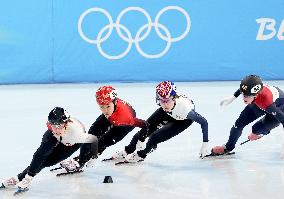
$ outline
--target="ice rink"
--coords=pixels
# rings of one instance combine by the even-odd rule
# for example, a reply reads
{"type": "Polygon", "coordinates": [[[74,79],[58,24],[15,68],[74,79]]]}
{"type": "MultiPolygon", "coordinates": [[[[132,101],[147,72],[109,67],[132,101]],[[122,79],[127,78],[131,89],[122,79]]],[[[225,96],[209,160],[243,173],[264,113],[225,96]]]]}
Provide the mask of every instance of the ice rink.
{"type": "MultiPolygon", "coordinates": [[[[196,122],[187,130],[168,141],[159,145],[156,151],[148,155],[144,162],[130,165],[115,166],[113,162],[103,162],[99,161],[110,156],[116,151],[121,150],[139,129],[135,129],[119,143],[107,149],[98,159],[95,168],[86,168],[83,173],[68,176],[58,177],[47,168],[35,177],[29,191],[17,197],[24,198],[55,198],[132,199],[186,199],[249,199],[253,198],[264,199],[270,198],[277,199],[283,198],[284,192],[284,161],[279,158],[283,136],[282,127],[278,127],[268,135],[259,140],[241,145],[238,144],[247,139],[251,125],[245,128],[236,148],[236,154],[228,158],[199,159],[198,155],[202,142],[202,135],[200,126],[196,122]],[[112,176],[114,183],[110,184],[102,183],[105,176],[112,176]]],[[[1,109],[0,113],[1,123],[0,156],[1,161],[0,180],[20,173],[30,163],[33,154],[39,145],[43,134],[46,129],[46,122],[49,111],[56,106],[62,106],[69,112],[72,117],[76,117],[85,124],[88,129],[94,120],[99,116],[100,112],[94,97],[96,89],[103,84],[49,84],[45,85],[0,85],[1,99],[1,109]]],[[[215,145],[223,144],[227,141],[230,129],[241,111],[245,106],[240,98],[225,107],[220,107],[219,103],[222,98],[232,95],[239,86],[239,82],[220,82],[194,83],[176,82],[178,92],[185,94],[195,102],[197,112],[206,117],[209,123],[209,132],[210,148],[215,145]]],[[[155,102],[155,89],[156,83],[111,83],[118,91],[119,97],[129,102],[136,110],[138,117],[145,119],[158,108],[155,102]]],[[[13,198],[14,189],[0,190],[0,198],[13,198]]],[[[284,89],[284,81],[267,82],[284,89]]]]}

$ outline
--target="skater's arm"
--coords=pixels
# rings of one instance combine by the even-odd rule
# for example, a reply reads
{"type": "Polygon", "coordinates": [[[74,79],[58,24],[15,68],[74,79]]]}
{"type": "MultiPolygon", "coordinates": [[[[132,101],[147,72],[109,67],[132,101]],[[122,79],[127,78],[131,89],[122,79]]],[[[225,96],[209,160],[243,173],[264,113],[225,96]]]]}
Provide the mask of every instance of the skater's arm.
{"type": "Polygon", "coordinates": [[[236,90],[238,91],[234,91],[236,92],[233,94],[236,99],[241,93],[240,89],[236,90]]]}
{"type": "Polygon", "coordinates": [[[134,118],[133,126],[141,128],[147,128],[148,126],[147,122],[144,120],[138,118],[134,118]]]}
{"type": "Polygon", "coordinates": [[[58,143],[58,140],[53,136],[51,131],[49,130],[47,130],[44,135],[42,139],[42,141],[39,147],[35,153],[34,152],[33,158],[30,164],[29,168],[28,173],[30,176],[34,176],[40,171],[41,167],[41,166],[46,159],[52,152],[54,148],[58,143]]]}
{"type": "Polygon", "coordinates": [[[278,107],[277,107],[275,103],[272,103],[271,105],[267,107],[266,111],[274,116],[280,123],[284,124],[284,114],[282,110],[278,107]]]}
{"type": "Polygon", "coordinates": [[[240,89],[238,89],[233,95],[225,98],[220,102],[220,106],[228,105],[232,103],[241,93],[240,89]]]}
{"type": "Polygon", "coordinates": [[[198,123],[202,126],[201,127],[203,135],[203,142],[208,142],[208,123],[206,119],[196,112],[196,111],[193,110],[188,113],[187,118],[193,120],[193,121],[198,123]]]}

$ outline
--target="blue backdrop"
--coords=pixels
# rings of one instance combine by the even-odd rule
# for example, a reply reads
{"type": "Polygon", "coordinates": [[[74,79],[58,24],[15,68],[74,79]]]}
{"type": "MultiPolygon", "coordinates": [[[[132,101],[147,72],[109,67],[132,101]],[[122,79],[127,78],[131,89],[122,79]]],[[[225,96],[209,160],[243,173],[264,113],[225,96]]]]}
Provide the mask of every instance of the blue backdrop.
{"type": "Polygon", "coordinates": [[[221,0],[217,1],[207,0],[198,1],[194,0],[181,1],[163,0],[144,1],[124,0],[74,0],[70,1],[32,0],[23,1],[15,0],[1,1],[0,12],[0,84],[20,83],[90,82],[121,81],[158,81],[162,80],[191,81],[240,80],[244,75],[253,73],[260,75],[264,79],[284,79],[284,0],[258,1],[249,1],[245,0],[233,1],[221,0]]]}

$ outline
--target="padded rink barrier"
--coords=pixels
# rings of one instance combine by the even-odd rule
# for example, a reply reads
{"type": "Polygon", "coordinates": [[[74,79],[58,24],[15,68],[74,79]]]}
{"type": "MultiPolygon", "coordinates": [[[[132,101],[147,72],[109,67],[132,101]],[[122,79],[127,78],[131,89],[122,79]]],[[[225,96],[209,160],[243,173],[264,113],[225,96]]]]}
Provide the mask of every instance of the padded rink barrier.
{"type": "Polygon", "coordinates": [[[253,2],[242,0],[235,2],[231,2],[224,0],[214,2],[207,0],[200,2],[192,0],[177,2],[157,0],[154,4],[148,1],[119,1],[114,3],[110,0],[84,1],[75,0],[70,3],[66,0],[58,1],[42,1],[31,0],[27,2],[16,2],[12,0],[3,2],[0,8],[1,15],[0,20],[0,84],[33,83],[101,82],[117,81],[122,82],[157,81],[168,79],[174,81],[205,81],[238,80],[247,74],[257,74],[266,80],[283,79],[284,69],[283,63],[284,41],[284,2],[280,0],[272,0],[268,2],[253,2]]]}

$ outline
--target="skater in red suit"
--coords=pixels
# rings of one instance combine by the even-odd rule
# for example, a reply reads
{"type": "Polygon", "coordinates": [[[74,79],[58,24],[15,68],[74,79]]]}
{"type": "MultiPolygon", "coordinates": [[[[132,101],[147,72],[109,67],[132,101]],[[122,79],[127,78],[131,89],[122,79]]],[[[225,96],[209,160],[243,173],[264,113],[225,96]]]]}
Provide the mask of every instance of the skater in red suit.
{"type": "MultiPolygon", "coordinates": [[[[101,86],[96,92],[96,100],[99,107],[102,113],[91,126],[88,133],[94,135],[98,138],[98,145],[94,143],[92,144],[85,144],[81,147],[79,158],[76,158],[81,166],[88,162],[86,166],[90,166],[90,167],[94,164],[94,160],[100,155],[101,155],[106,148],[115,144],[120,141],[130,132],[136,127],[143,128],[147,128],[147,124],[144,120],[136,118],[136,113],[132,106],[128,103],[121,99],[117,97],[117,93],[115,89],[111,86],[101,86]]],[[[64,161],[61,165],[65,168],[70,170],[69,165],[73,168],[75,163],[71,163],[77,160],[72,159],[64,161]]],[[[121,157],[115,154],[111,157],[114,159],[120,159],[121,157]]]]}

